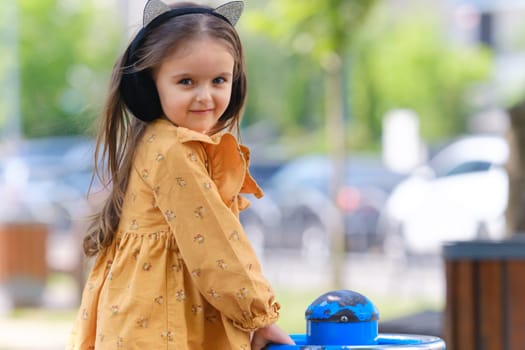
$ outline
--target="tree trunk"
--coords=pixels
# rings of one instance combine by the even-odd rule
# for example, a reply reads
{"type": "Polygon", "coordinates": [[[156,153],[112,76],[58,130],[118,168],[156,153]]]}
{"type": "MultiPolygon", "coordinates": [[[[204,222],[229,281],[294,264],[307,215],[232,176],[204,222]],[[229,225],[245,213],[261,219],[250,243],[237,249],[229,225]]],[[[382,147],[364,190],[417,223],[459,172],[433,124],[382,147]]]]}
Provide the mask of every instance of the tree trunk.
{"type": "Polygon", "coordinates": [[[510,147],[510,155],[506,166],[509,176],[509,192],[508,203],[506,213],[506,230],[507,236],[511,236],[517,233],[525,234],[525,102],[513,107],[509,110],[510,120],[510,129],[508,133],[508,139],[510,147]]]}
{"type": "Polygon", "coordinates": [[[326,73],[326,96],[325,100],[326,106],[327,130],[327,139],[332,157],[333,171],[330,186],[330,194],[335,207],[334,214],[330,219],[329,236],[332,267],[332,288],[337,289],[342,289],[342,277],[345,255],[345,237],[343,216],[337,204],[337,196],[339,191],[344,185],[346,149],[346,129],[344,119],[342,85],[342,72],[340,68],[331,70],[326,73]]]}

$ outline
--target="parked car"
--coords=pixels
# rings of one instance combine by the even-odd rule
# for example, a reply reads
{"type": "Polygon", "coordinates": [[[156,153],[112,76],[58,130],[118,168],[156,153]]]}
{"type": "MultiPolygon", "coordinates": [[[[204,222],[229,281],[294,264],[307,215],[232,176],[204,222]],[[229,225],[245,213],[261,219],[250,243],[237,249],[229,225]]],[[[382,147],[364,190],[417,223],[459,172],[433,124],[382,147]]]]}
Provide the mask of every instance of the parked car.
{"type": "Polygon", "coordinates": [[[88,184],[84,175],[91,171],[91,158],[94,144],[91,139],[79,136],[66,136],[23,140],[14,145],[6,146],[2,151],[0,159],[0,190],[3,200],[0,206],[0,221],[35,221],[49,224],[53,231],[67,231],[71,225],[71,219],[76,216],[74,211],[80,211],[84,202],[88,184]],[[82,184],[77,181],[82,176],[82,184]]]}
{"type": "Polygon", "coordinates": [[[352,157],[347,159],[343,176],[343,187],[336,189],[336,200],[331,194],[331,187],[334,165],[330,158],[320,155],[314,155],[296,158],[282,166],[267,182],[265,188],[266,198],[261,201],[255,201],[252,208],[245,215],[252,218],[243,222],[258,222],[245,230],[251,235],[250,229],[263,232],[264,249],[290,249],[320,253],[327,252],[329,245],[328,234],[339,224],[345,235],[346,250],[367,250],[381,245],[381,239],[377,234],[377,222],[380,212],[390,190],[401,180],[402,176],[387,170],[378,159],[352,157]]]}
{"type": "Polygon", "coordinates": [[[508,195],[508,176],[503,166],[509,155],[509,148],[507,143],[502,137],[486,135],[468,135],[455,140],[435,154],[427,164],[417,169],[393,190],[386,203],[380,222],[386,238],[385,249],[394,254],[435,254],[440,252],[441,246],[445,241],[469,240],[478,238],[491,239],[503,238],[505,227],[504,213],[506,208],[508,195]]]}
{"type": "Polygon", "coordinates": [[[265,192],[265,196],[259,199],[254,198],[250,198],[250,207],[240,213],[240,220],[247,235],[254,248],[260,257],[263,253],[265,241],[265,236],[266,232],[271,232],[279,229],[279,225],[281,218],[280,210],[277,205],[266,191],[268,188],[268,183],[271,178],[282,166],[282,162],[276,161],[259,161],[250,163],[250,173],[257,183],[265,192]]]}

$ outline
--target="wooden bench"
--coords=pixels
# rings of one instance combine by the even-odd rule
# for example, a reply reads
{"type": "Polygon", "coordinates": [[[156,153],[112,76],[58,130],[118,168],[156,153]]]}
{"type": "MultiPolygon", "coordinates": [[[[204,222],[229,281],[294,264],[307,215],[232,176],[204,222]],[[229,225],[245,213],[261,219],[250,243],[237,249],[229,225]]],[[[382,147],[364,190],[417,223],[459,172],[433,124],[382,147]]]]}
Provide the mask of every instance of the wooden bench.
{"type": "Polygon", "coordinates": [[[443,254],[445,265],[446,287],[446,305],[444,315],[444,339],[449,350],[516,350],[525,349],[525,237],[517,235],[511,239],[503,241],[480,241],[456,242],[444,245],[443,254]]]}

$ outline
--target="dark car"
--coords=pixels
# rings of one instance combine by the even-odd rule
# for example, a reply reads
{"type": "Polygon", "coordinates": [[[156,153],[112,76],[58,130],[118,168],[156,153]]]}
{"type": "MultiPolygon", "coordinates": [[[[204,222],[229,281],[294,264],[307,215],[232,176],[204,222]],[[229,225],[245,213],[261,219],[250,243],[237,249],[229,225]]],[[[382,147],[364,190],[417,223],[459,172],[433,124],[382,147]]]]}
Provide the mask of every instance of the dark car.
{"type": "Polygon", "coordinates": [[[328,156],[314,155],[295,159],[280,167],[266,183],[264,189],[267,197],[264,202],[255,201],[253,206],[246,215],[251,220],[244,220],[251,224],[246,230],[250,236],[255,229],[263,233],[264,249],[298,249],[305,252],[327,252],[329,245],[328,234],[339,226],[343,230],[345,237],[345,247],[347,251],[362,251],[381,247],[382,237],[378,236],[377,224],[380,213],[390,191],[404,176],[387,170],[378,159],[362,157],[351,157],[345,161],[341,187],[332,190],[334,170],[334,163],[328,156]]]}

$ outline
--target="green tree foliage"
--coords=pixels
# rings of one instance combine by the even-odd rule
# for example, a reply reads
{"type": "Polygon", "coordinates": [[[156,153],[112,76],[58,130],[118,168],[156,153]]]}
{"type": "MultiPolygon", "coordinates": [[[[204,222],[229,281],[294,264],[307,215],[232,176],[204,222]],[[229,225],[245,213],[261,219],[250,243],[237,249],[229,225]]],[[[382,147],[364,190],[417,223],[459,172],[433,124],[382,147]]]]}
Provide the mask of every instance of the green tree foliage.
{"type": "Polygon", "coordinates": [[[304,0],[300,1],[290,0],[268,0],[264,7],[248,15],[248,21],[252,29],[265,33],[297,53],[310,55],[325,68],[329,69],[334,59],[333,55],[342,55],[366,19],[376,0],[304,0]]]}
{"type": "MultiPolygon", "coordinates": [[[[340,145],[330,144],[339,139],[344,145],[344,129],[342,125],[344,100],[342,93],[345,83],[339,78],[343,68],[344,54],[376,0],[340,0],[316,1],[270,0],[246,16],[249,28],[255,32],[264,33],[285,48],[280,56],[281,60],[278,83],[280,92],[284,87],[287,107],[277,111],[278,115],[278,125],[285,126],[288,134],[296,134],[306,130],[323,130],[315,139],[324,141],[324,143],[308,142],[309,146],[319,144],[322,148],[341,149],[340,145]],[[326,131],[333,134],[326,139],[321,136],[326,131]],[[321,96],[326,96],[327,101],[321,96]]],[[[275,58],[275,50],[270,50],[275,58]]]]}
{"type": "Polygon", "coordinates": [[[116,17],[112,7],[105,5],[103,1],[51,0],[18,0],[19,24],[19,50],[21,78],[21,101],[22,127],[24,135],[30,137],[86,133],[102,105],[111,68],[122,38],[123,27],[119,27],[120,19],[116,17]]]}
{"type": "Polygon", "coordinates": [[[412,109],[419,114],[422,136],[428,140],[436,140],[465,131],[467,117],[474,111],[474,106],[467,96],[472,87],[487,80],[490,74],[491,60],[490,51],[481,47],[468,47],[455,45],[444,37],[444,31],[439,28],[435,18],[428,14],[413,15],[389,20],[384,12],[378,12],[374,20],[356,43],[351,53],[353,60],[352,92],[351,101],[356,122],[356,134],[360,134],[366,140],[377,141],[381,134],[382,117],[391,109],[402,108],[412,109]]]}
{"type": "MultiPolygon", "coordinates": [[[[488,50],[478,47],[467,47],[456,44],[446,37],[434,14],[417,10],[391,14],[386,3],[380,2],[375,6],[370,2],[344,0],[336,1],[300,1],[270,0],[252,11],[245,20],[250,37],[245,42],[257,42],[247,49],[251,77],[251,97],[247,115],[273,120],[286,134],[301,135],[315,133],[318,140],[324,137],[325,109],[325,85],[323,78],[330,69],[340,64],[344,75],[343,92],[347,106],[347,133],[351,149],[376,149],[380,144],[382,118],[387,111],[394,108],[412,108],[420,115],[423,138],[430,140],[451,136],[465,129],[465,119],[475,110],[467,97],[471,88],[489,78],[491,71],[491,55],[488,50]],[[325,37],[330,23],[346,23],[338,27],[342,36],[338,47],[325,37]],[[347,10],[339,10],[343,6],[358,6],[352,12],[359,20],[352,23],[347,10]],[[262,35],[272,42],[255,38],[262,35]],[[340,51],[340,57],[333,54],[340,51]],[[368,21],[363,21],[368,14],[368,21]]],[[[301,142],[302,148],[322,147],[320,142],[301,142]]]]}
{"type": "Polygon", "coordinates": [[[290,55],[288,51],[278,48],[275,44],[263,37],[254,35],[246,35],[245,42],[249,81],[249,98],[243,122],[247,125],[263,121],[270,121],[288,134],[294,135],[318,126],[320,122],[318,119],[322,112],[316,104],[316,96],[322,93],[322,87],[313,82],[320,80],[320,70],[312,64],[310,60],[300,56],[290,55]]]}

